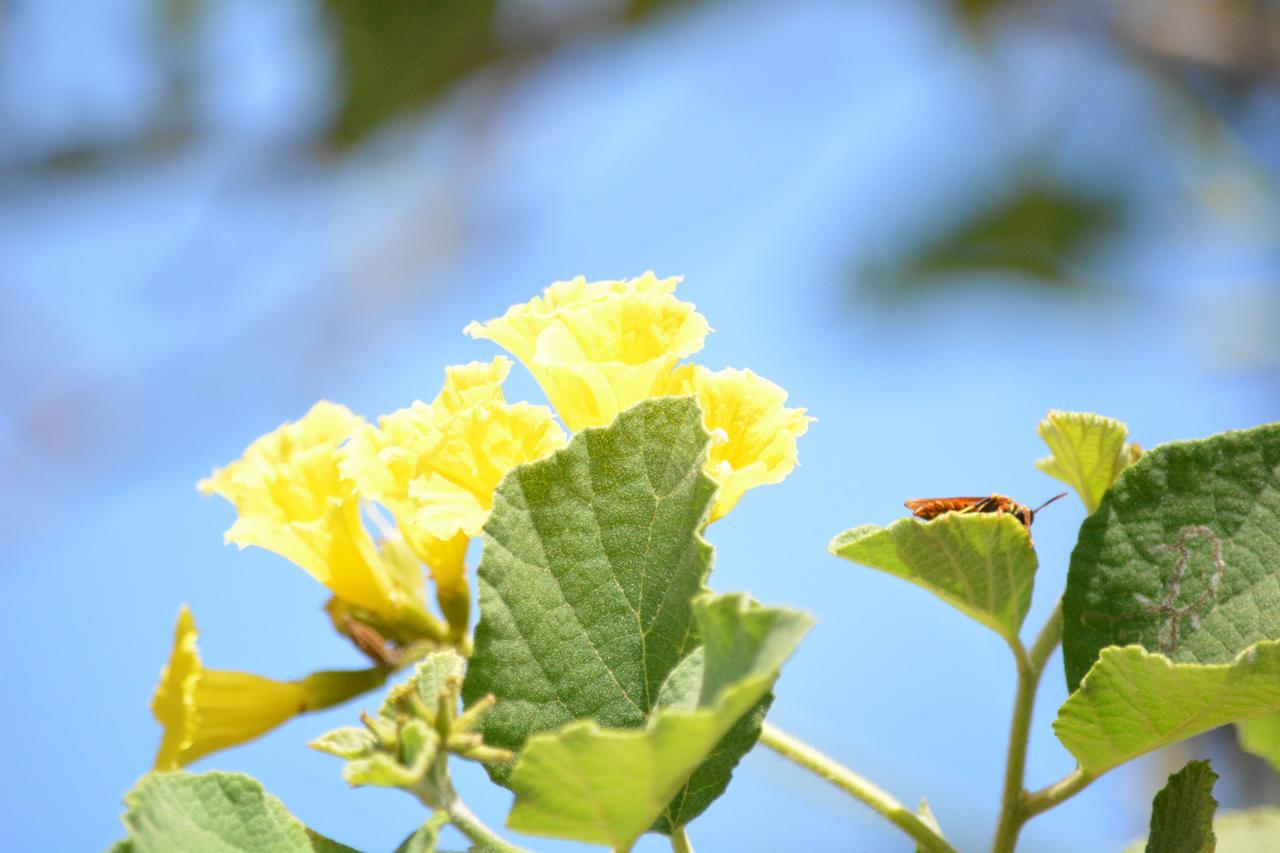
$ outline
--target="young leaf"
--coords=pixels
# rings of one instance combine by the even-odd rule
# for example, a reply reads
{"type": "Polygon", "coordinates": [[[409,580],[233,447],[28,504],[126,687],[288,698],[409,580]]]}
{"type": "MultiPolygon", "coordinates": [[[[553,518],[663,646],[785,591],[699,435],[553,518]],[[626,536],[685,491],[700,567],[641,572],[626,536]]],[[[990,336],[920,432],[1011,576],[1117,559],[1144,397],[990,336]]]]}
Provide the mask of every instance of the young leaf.
{"type": "Polygon", "coordinates": [[[872,524],[854,528],[836,536],[829,545],[830,553],[900,577],[922,587],[1004,637],[1011,645],[1018,642],[1018,633],[1030,603],[1037,562],[1026,528],[1010,515],[948,513],[926,523],[913,518],[900,519],[884,529],[872,524]]]}
{"type": "Polygon", "coordinates": [[[1280,711],[1264,715],[1236,723],[1239,747],[1244,751],[1262,758],[1270,763],[1275,770],[1280,771],[1280,711]]]}
{"type": "Polygon", "coordinates": [[[1094,414],[1051,410],[1038,426],[1037,432],[1049,447],[1053,455],[1036,461],[1036,466],[1045,473],[1069,485],[1077,492],[1089,513],[1096,511],[1103,494],[1110,488],[1122,471],[1141,456],[1142,450],[1137,444],[1127,443],[1128,429],[1124,422],[1094,414]]]}
{"type": "MultiPolygon", "coordinates": [[[[667,676],[697,643],[690,601],[702,587],[710,566],[711,550],[698,533],[714,494],[714,483],[703,474],[702,461],[709,438],[691,398],[663,398],[646,401],[622,413],[610,427],[584,429],[562,450],[544,460],[515,468],[500,484],[485,532],[483,556],[478,572],[481,616],[462,692],[466,706],[492,692],[498,701],[483,723],[485,742],[517,751],[531,735],[586,717],[615,728],[643,727],[667,676]]],[[[491,776],[505,785],[510,768],[490,765],[491,776]]]]}
{"type": "Polygon", "coordinates": [[[1243,651],[1229,664],[1180,664],[1136,646],[1105,649],[1077,690],[1063,704],[1053,725],[1056,735],[1085,771],[1095,775],[1148,752],[1222,725],[1280,709],[1280,641],[1262,641],[1243,651]]]}
{"type": "Polygon", "coordinates": [[[437,849],[439,831],[449,822],[448,813],[442,810],[434,813],[427,821],[404,840],[394,853],[434,853],[437,849]]]}
{"type": "Polygon", "coordinates": [[[608,729],[592,721],[576,721],[555,732],[536,735],[529,740],[510,779],[517,798],[507,824],[514,830],[607,845],[616,850],[627,850],[665,812],[669,814],[678,792],[737,722],[767,695],[782,666],[812,623],[808,616],[788,609],[759,607],[742,595],[710,596],[699,597],[694,606],[700,632],[707,638],[698,704],[694,710],[672,707],[659,709],[642,729],[608,729]]]}
{"type": "Polygon", "coordinates": [[[1203,439],[1159,446],[1130,467],[1103,498],[1099,508],[1084,523],[1072,557],[1064,603],[1064,660],[1069,689],[1074,689],[1105,647],[1137,644],[1182,663],[1226,663],[1253,643],[1280,635],[1280,423],[1203,439]]]}
{"type": "Polygon", "coordinates": [[[1212,794],[1214,784],[1219,777],[1212,769],[1208,761],[1191,761],[1181,770],[1170,776],[1166,785],[1154,798],[1146,853],[1214,853],[1216,840],[1213,825],[1213,818],[1218,804],[1212,794]]]}
{"type": "Polygon", "coordinates": [[[245,851],[268,850],[283,853],[356,853],[352,849],[310,831],[288,811],[278,799],[266,793],[257,781],[243,774],[212,772],[197,775],[184,772],[148,774],[124,797],[128,810],[122,819],[128,832],[127,849],[132,853],[168,853],[177,849],[191,853],[241,853],[245,851]]]}

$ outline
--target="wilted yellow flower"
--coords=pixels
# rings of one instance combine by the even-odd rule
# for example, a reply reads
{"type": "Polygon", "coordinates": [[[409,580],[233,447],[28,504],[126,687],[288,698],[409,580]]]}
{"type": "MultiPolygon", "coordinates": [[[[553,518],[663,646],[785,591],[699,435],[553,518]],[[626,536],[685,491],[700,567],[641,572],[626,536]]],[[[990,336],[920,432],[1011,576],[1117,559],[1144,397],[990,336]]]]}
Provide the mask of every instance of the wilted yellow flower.
{"type": "Polygon", "coordinates": [[[632,280],[587,282],[582,277],[552,284],[542,296],[509,309],[504,316],[482,324],[470,323],[463,332],[474,337],[490,339],[516,356],[535,377],[567,427],[572,431],[610,423],[619,412],[657,393],[677,361],[701,349],[710,327],[691,303],[681,301],[673,295],[680,278],[657,279],[651,271],[632,280]]]}
{"type": "Polygon", "coordinates": [[[235,506],[239,517],[224,538],[242,548],[252,545],[271,550],[296,563],[345,602],[365,610],[392,626],[421,626],[428,623],[420,574],[415,582],[392,561],[385,561],[363,523],[360,501],[354,482],[342,475],[340,464],[344,454],[342,443],[363,421],[343,406],[320,401],[299,421],[285,424],[250,444],[241,459],[220,469],[198,484],[201,492],[221,495],[235,506]]]}
{"type": "Polygon", "coordinates": [[[185,605],[180,609],[171,656],[164,669],[151,703],[152,713],[164,729],[153,769],[163,771],[180,768],[209,753],[253,740],[298,714],[337,704],[375,687],[385,681],[386,671],[378,669],[348,672],[317,673],[299,682],[282,682],[243,672],[204,669],[197,646],[197,629],[191,611],[185,605]]]}
{"type": "Polygon", "coordinates": [[[360,492],[390,509],[411,548],[432,569],[443,609],[456,629],[461,618],[464,628],[467,597],[464,558],[469,538],[479,534],[489,514],[499,480],[515,466],[541,458],[563,445],[564,436],[547,407],[505,402],[501,388],[512,362],[500,356],[489,362],[447,368],[444,388],[431,404],[418,403],[380,418],[377,428],[367,424],[356,432],[349,446],[343,471],[357,483],[360,492]]]}
{"type": "Polygon", "coordinates": [[[811,420],[802,409],[786,409],[787,392],[780,387],[748,370],[727,369],[713,372],[701,366],[683,365],[671,374],[664,393],[672,395],[693,394],[702,410],[704,426],[713,435],[705,470],[720,486],[710,518],[713,522],[728,513],[747,490],[756,486],[781,482],[797,464],[796,439],[805,433],[811,420]]]}

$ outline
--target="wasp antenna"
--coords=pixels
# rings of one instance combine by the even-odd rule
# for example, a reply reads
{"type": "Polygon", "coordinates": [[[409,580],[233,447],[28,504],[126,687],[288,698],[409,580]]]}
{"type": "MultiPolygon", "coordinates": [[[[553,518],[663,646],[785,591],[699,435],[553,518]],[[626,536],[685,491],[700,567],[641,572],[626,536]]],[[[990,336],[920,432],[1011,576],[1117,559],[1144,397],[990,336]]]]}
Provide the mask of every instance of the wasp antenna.
{"type": "Polygon", "coordinates": [[[1045,507],[1062,498],[1067,496],[1069,492],[1063,492],[1052,497],[1031,511],[1033,516],[1045,507]]]}

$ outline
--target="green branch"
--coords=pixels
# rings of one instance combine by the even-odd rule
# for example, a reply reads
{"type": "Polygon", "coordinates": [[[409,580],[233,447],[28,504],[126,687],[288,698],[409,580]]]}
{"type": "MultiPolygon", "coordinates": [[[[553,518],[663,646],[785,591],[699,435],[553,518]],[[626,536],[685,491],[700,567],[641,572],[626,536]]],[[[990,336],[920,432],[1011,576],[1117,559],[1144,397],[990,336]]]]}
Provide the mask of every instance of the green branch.
{"type": "Polygon", "coordinates": [[[759,742],[836,786],[868,806],[893,823],[918,843],[922,849],[936,853],[957,853],[938,833],[886,792],[819,751],[765,721],[759,742]]]}
{"type": "Polygon", "coordinates": [[[1061,780],[1033,793],[1025,794],[1022,804],[1022,814],[1028,819],[1052,808],[1070,798],[1093,782],[1097,777],[1078,767],[1061,780]]]}
{"type": "Polygon", "coordinates": [[[506,841],[476,817],[455,793],[444,806],[452,824],[477,845],[478,849],[487,853],[532,853],[532,851],[506,841]]]}
{"type": "Polygon", "coordinates": [[[693,848],[690,842],[686,831],[684,827],[676,827],[672,832],[670,836],[670,843],[674,853],[694,853],[693,848]]]}
{"type": "Polygon", "coordinates": [[[1032,815],[1026,810],[1024,784],[1025,765],[1036,692],[1045,665],[1061,641],[1063,624],[1061,601],[1059,601],[1029,652],[1019,643],[1013,646],[1017,667],[1017,685],[1009,739],[1001,811],[993,847],[994,853],[1010,853],[1014,851],[1021,828],[1032,815]]]}

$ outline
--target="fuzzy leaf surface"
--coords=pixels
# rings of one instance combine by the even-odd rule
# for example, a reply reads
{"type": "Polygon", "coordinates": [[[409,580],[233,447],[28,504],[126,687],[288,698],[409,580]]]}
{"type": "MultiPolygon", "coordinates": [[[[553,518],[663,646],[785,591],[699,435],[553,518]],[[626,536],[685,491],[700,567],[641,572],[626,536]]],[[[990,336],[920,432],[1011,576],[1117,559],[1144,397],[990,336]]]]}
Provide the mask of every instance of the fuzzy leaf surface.
{"type": "MultiPolygon", "coordinates": [[[[687,397],[649,400],[623,412],[610,427],[584,430],[553,457],[514,469],[498,488],[478,574],[481,618],[462,693],[467,706],[489,692],[498,700],[482,724],[486,743],[518,751],[534,733],[553,730],[577,719],[590,719],[610,728],[642,728],[660,705],[690,701],[689,689],[701,691],[700,641],[689,601],[703,589],[713,553],[700,535],[716,486],[702,471],[708,439],[697,404],[687,397]]],[[[763,696],[756,709],[727,734],[654,828],[664,833],[693,819],[723,791],[737,762],[754,745],[769,697],[763,696]]],[[[489,765],[494,780],[508,784],[510,765],[489,765]]]]}
{"type": "Polygon", "coordinates": [[[1213,796],[1213,787],[1219,776],[1212,770],[1209,761],[1191,761],[1181,770],[1170,776],[1166,785],[1154,798],[1146,853],[1214,853],[1216,840],[1213,825],[1213,821],[1218,803],[1213,796]]]}
{"type": "Polygon", "coordinates": [[[946,513],[926,523],[914,518],[901,519],[884,528],[869,524],[840,533],[828,547],[834,555],[892,574],[924,588],[1014,644],[1030,604],[1037,562],[1028,531],[1010,515],[946,513]]]}
{"type": "Polygon", "coordinates": [[[605,728],[593,721],[580,721],[530,739],[515,768],[511,781],[517,799],[507,823],[513,830],[606,845],[615,850],[627,850],[665,814],[671,824],[670,815],[684,807],[677,796],[735,725],[767,696],[782,666],[813,622],[807,615],[783,608],[764,608],[741,595],[706,596],[695,601],[698,626],[705,640],[704,665],[696,708],[666,707],[654,713],[644,728],[605,728]]]}
{"type": "Polygon", "coordinates": [[[1280,641],[1263,641],[1249,648],[1228,664],[1181,664],[1137,646],[1105,649],[1078,689],[1062,705],[1053,726],[1058,738],[1086,771],[1098,774],[1146,753],[1222,725],[1280,709],[1280,641]]]}
{"type": "Polygon", "coordinates": [[[168,853],[177,849],[190,853],[248,853],[265,850],[282,853],[356,853],[352,849],[310,831],[255,780],[243,774],[216,772],[194,774],[181,772],[147,774],[124,798],[128,809],[122,819],[128,832],[127,849],[133,853],[168,853]]]}
{"type": "Polygon", "coordinates": [[[1082,527],[1071,561],[1064,603],[1064,660],[1069,690],[1074,688],[1107,646],[1139,645],[1182,663],[1226,663],[1251,644],[1280,637],[1280,423],[1196,440],[1158,446],[1125,471],[1082,527]]]}
{"type": "Polygon", "coordinates": [[[1043,472],[1065,483],[1077,492],[1089,513],[1096,511],[1104,493],[1114,484],[1122,471],[1139,458],[1143,452],[1137,444],[1126,443],[1129,428],[1121,421],[1089,413],[1051,410],[1038,426],[1037,432],[1049,447],[1052,455],[1036,461],[1036,466],[1043,472]]]}

